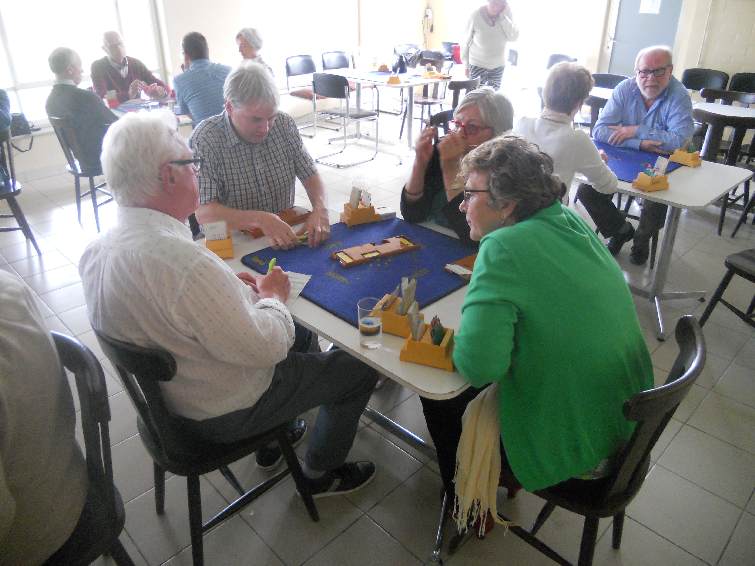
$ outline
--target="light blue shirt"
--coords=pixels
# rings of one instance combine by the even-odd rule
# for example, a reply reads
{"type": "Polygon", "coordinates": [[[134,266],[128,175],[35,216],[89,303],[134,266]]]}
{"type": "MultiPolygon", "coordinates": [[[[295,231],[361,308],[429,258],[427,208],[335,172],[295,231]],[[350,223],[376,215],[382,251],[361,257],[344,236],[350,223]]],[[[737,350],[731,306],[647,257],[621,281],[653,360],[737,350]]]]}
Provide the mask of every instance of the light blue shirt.
{"type": "Polygon", "coordinates": [[[640,149],[640,142],[644,140],[662,141],[661,150],[672,152],[681,147],[692,137],[694,130],[691,99],[686,89],[676,78],[672,77],[668,86],[654,102],[650,108],[646,109],[641,92],[633,78],[625,80],[614,89],[612,95],[601,112],[593,130],[593,139],[607,143],[613,131],[608,126],[621,125],[639,125],[635,137],[624,141],[618,146],[640,149]]]}
{"type": "Polygon", "coordinates": [[[208,117],[222,113],[224,105],[223,88],[225,80],[231,69],[227,66],[211,62],[206,59],[197,59],[192,62],[188,70],[174,78],[174,84],[177,103],[180,107],[180,112],[191,114],[195,125],[208,117]]]}

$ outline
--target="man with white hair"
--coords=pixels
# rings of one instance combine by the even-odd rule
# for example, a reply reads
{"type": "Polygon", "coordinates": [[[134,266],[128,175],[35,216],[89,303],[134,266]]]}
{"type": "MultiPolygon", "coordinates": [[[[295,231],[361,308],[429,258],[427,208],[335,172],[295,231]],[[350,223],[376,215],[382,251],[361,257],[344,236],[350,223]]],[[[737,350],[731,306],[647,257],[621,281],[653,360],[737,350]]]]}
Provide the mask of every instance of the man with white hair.
{"type": "Polygon", "coordinates": [[[363,486],[373,478],[376,467],[370,462],[343,463],[350,449],[362,414],[376,381],[376,371],[340,350],[322,353],[305,352],[285,303],[291,289],[287,274],[277,267],[265,275],[235,274],[223,261],[203,246],[194,243],[184,221],[199,205],[198,172],[203,163],[178,135],[175,117],[166,111],[128,114],[112,127],[104,141],[102,159],[105,177],[118,205],[118,225],[86,248],[79,265],[92,327],[113,338],[170,352],[177,362],[177,374],[171,381],[160,384],[167,406],[187,431],[215,442],[235,442],[277,426],[314,407],[321,406],[303,464],[315,497],[351,492],[363,486]]]}
{"type": "Polygon", "coordinates": [[[46,111],[48,116],[68,118],[76,134],[77,141],[82,153],[76,157],[84,171],[99,171],[102,140],[109,125],[118,119],[104,104],[102,100],[89,90],[77,88],[82,79],[82,63],[78,54],[70,48],[60,47],[53,50],[48,59],[49,66],[57,79],[46,102],[46,111]]]}
{"type": "MultiPolygon", "coordinates": [[[[673,66],[671,49],[664,46],[653,46],[640,50],[635,61],[635,78],[626,80],[617,85],[595,124],[593,136],[596,140],[623,147],[660,153],[669,153],[681,147],[692,137],[694,129],[691,100],[686,88],[672,74],[673,66]]],[[[609,237],[608,250],[616,256],[624,244],[633,239],[630,261],[637,265],[645,265],[649,254],[649,241],[652,235],[663,227],[667,209],[666,205],[645,201],[637,230],[627,222],[611,200],[612,194],[602,194],[589,185],[581,185],[577,195],[603,235],[609,237]]]]}
{"type": "Polygon", "coordinates": [[[166,84],[151,73],[144,63],[137,59],[126,55],[125,45],[119,33],[115,31],[104,32],[102,48],[107,55],[103,58],[95,61],[91,67],[91,76],[95,92],[102,98],[106,97],[108,91],[116,91],[117,99],[121,102],[138,97],[143,92],[150,98],[164,98],[170,90],[166,84]]]}
{"type": "Polygon", "coordinates": [[[329,237],[330,229],[323,184],[312,158],[304,146],[295,122],[289,115],[278,110],[279,94],[271,75],[261,64],[245,61],[227,77],[224,87],[225,109],[223,113],[204,120],[193,132],[189,144],[204,162],[204,171],[199,180],[201,204],[195,216],[200,223],[225,221],[230,229],[261,229],[275,247],[290,248],[298,244],[298,239],[292,228],[275,214],[294,205],[295,179],[301,180],[310,200],[312,211],[305,224],[309,245],[315,247],[329,237]]]}

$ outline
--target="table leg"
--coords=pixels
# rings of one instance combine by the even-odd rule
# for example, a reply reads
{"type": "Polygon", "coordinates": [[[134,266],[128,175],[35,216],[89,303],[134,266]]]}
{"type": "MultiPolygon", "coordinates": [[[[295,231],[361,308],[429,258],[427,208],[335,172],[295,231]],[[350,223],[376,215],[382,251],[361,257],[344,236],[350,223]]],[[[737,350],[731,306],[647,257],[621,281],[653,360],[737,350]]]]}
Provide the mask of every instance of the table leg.
{"type": "Polygon", "coordinates": [[[408,106],[406,116],[407,114],[407,143],[410,150],[413,148],[413,144],[414,140],[413,135],[413,118],[414,96],[414,88],[409,86],[408,91],[407,102],[408,106]]]}
{"type": "Polygon", "coordinates": [[[432,459],[437,461],[437,455],[435,449],[423,439],[399,424],[369,406],[365,408],[363,414],[371,419],[375,423],[432,459]]]}
{"type": "Polygon", "coordinates": [[[716,123],[714,124],[708,124],[708,125],[701,153],[702,158],[706,160],[715,162],[720,146],[723,135],[724,129],[723,125],[716,123]]]}
{"type": "MultiPolygon", "coordinates": [[[[361,109],[362,87],[361,82],[356,82],[356,105],[357,111],[360,111],[361,109]]],[[[355,125],[355,138],[358,139],[361,137],[361,122],[357,121],[355,125]]]]}
{"type": "Polygon", "coordinates": [[[656,335],[658,340],[665,341],[666,333],[661,306],[661,301],[694,298],[704,299],[706,292],[664,292],[669,270],[674,244],[681,212],[680,208],[669,206],[661,248],[657,263],[649,287],[645,288],[640,288],[630,285],[632,292],[653,302],[656,312],[656,335]]]}

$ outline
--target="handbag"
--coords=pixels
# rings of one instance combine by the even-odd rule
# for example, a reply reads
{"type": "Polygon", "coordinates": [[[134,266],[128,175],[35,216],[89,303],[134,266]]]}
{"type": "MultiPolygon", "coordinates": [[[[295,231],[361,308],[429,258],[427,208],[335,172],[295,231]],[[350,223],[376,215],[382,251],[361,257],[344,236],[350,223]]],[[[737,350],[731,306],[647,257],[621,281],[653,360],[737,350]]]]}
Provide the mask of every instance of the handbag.
{"type": "Polygon", "coordinates": [[[40,128],[29,122],[23,113],[11,113],[11,123],[10,128],[12,137],[27,135],[29,136],[29,144],[27,148],[23,149],[19,147],[14,143],[11,144],[18,152],[27,152],[31,150],[34,140],[32,132],[39,131],[40,128]]]}

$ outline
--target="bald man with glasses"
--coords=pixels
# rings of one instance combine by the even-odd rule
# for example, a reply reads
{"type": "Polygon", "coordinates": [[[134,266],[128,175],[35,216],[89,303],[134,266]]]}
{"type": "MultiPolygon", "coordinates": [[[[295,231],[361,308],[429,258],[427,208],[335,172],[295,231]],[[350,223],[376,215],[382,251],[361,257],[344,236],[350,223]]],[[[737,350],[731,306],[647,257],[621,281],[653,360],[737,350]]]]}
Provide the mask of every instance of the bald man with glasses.
{"type": "MultiPolygon", "coordinates": [[[[596,123],[593,132],[594,139],[621,147],[660,153],[670,153],[683,146],[691,139],[694,129],[691,100],[686,88],[672,75],[673,65],[671,49],[663,46],[652,46],[639,51],[635,63],[635,77],[625,80],[616,87],[596,123]]],[[[627,241],[634,240],[629,261],[637,265],[645,265],[649,254],[649,241],[652,235],[663,227],[667,209],[665,205],[644,201],[637,231],[625,219],[611,200],[612,194],[599,193],[591,185],[581,185],[578,192],[579,198],[603,235],[610,238],[607,249],[616,256],[627,241]]]]}

